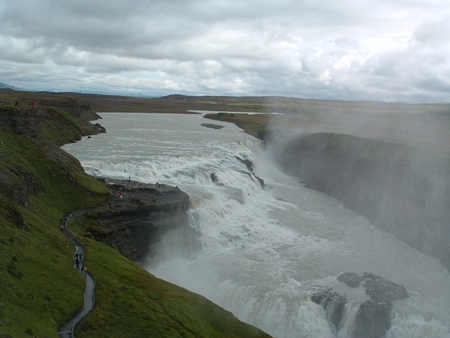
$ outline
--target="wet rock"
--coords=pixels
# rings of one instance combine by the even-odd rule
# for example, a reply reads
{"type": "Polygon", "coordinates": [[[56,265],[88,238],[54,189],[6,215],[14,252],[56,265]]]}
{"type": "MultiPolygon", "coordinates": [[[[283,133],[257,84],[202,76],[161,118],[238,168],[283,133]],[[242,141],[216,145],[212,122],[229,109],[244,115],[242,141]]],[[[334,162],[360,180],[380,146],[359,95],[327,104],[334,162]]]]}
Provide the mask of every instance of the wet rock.
{"type": "Polygon", "coordinates": [[[216,129],[221,129],[225,127],[221,125],[207,123],[204,123],[200,125],[207,128],[216,129]]]}
{"type": "Polygon", "coordinates": [[[102,124],[96,123],[95,122],[94,127],[97,133],[106,133],[106,128],[101,125],[102,124]]]}
{"type": "Polygon", "coordinates": [[[253,173],[253,164],[250,160],[241,158],[237,156],[235,156],[235,158],[246,166],[249,171],[253,173]]]}
{"type": "Polygon", "coordinates": [[[260,183],[263,188],[265,185],[265,184],[264,180],[254,174],[253,168],[253,164],[250,160],[241,158],[237,156],[235,156],[236,159],[245,165],[251,174],[250,176],[253,175],[260,183]]]}
{"type": "Polygon", "coordinates": [[[345,272],[337,277],[338,280],[353,288],[359,286],[364,287],[366,293],[371,299],[360,305],[355,320],[355,328],[353,338],[380,338],[384,337],[385,333],[391,326],[392,301],[408,298],[410,298],[404,286],[390,281],[380,276],[366,272],[361,276],[352,272],[345,272]]]}
{"type": "Polygon", "coordinates": [[[410,298],[404,286],[390,281],[380,276],[366,272],[361,276],[358,275],[352,272],[344,272],[336,278],[340,281],[351,287],[357,287],[361,285],[365,287],[365,291],[371,298],[371,299],[377,302],[392,302],[396,300],[410,298]]]}
{"type": "Polygon", "coordinates": [[[334,326],[336,330],[338,330],[343,316],[345,306],[347,302],[347,298],[337,293],[330,290],[325,290],[314,294],[311,296],[311,300],[315,303],[321,305],[324,309],[326,313],[328,322],[334,326]]]}
{"type": "Polygon", "coordinates": [[[364,273],[363,277],[364,279],[364,285],[366,293],[375,301],[380,302],[385,302],[389,303],[397,300],[409,298],[409,295],[403,285],[397,284],[386,279],[382,277],[375,275],[371,273],[364,273]]]}
{"type": "Polygon", "coordinates": [[[360,276],[355,273],[351,272],[345,272],[343,273],[337,277],[337,281],[338,280],[346,284],[347,286],[352,287],[354,288],[359,286],[364,279],[360,276]]]}
{"type": "Polygon", "coordinates": [[[213,183],[217,183],[218,181],[217,175],[215,173],[211,173],[210,176],[211,180],[213,183]]]}
{"type": "Polygon", "coordinates": [[[373,300],[368,300],[360,305],[355,320],[355,328],[353,334],[353,338],[380,338],[384,337],[386,332],[391,327],[391,316],[392,304],[384,302],[377,302],[373,300]]]}

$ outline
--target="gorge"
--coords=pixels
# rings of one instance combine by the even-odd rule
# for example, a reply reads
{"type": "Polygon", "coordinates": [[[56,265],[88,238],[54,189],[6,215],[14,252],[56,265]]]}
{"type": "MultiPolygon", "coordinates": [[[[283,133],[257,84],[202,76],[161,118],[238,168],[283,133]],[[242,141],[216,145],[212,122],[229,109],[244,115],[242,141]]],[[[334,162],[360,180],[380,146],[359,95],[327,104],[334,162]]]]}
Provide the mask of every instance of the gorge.
{"type": "Polygon", "coordinates": [[[415,153],[398,144],[375,142],[359,137],[326,133],[280,138],[273,144],[267,125],[252,124],[257,136],[267,137],[264,145],[228,124],[221,124],[221,128],[204,128],[202,116],[172,115],[155,116],[130,114],[105,114],[101,125],[87,125],[85,118],[96,118],[91,109],[97,102],[79,104],[77,99],[58,102],[58,97],[37,99],[39,109],[19,106],[21,114],[10,115],[14,108],[2,110],[2,153],[7,161],[2,162],[2,222],[2,277],[2,316],[1,333],[26,331],[51,336],[46,329],[35,323],[36,318],[50,328],[71,314],[61,305],[55,305],[59,314],[48,314],[46,309],[58,299],[75,311],[77,307],[77,290],[68,301],[63,289],[76,290],[77,276],[61,272],[70,270],[70,251],[52,227],[65,212],[88,208],[87,217],[74,223],[74,229],[87,245],[89,269],[101,281],[98,298],[102,301],[76,334],[81,337],[101,332],[110,337],[126,334],[137,337],[150,332],[164,336],[188,329],[209,336],[203,328],[229,336],[244,332],[244,336],[266,336],[259,331],[236,321],[232,314],[214,306],[206,298],[212,300],[242,319],[278,337],[352,337],[357,330],[354,325],[359,305],[377,297],[360,287],[354,288],[337,279],[344,271],[353,271],[353,278],[368,285],[374,280],[384,285],[404,285],[409,297],[393,299],[389,323],[379,334],[391,337],[421,337],[432,332],[437,337],[448,337],[448,271],[434,259],[399,241],[407,242],[409,231],[392,234],[396,229],[405,230],[409,224],[394,222],[386,216],[378,224],[370,216],[397,210],[396,199],[403,199],[399,211],[411,212],[411,205],[425,207],[425,216],[411,215],[413,233],[425,236],[411,244],[445,262],[445,250],[430,251],[432,241],[445,244],[446,228],[420,231],[426,215],[436,225],[447,217],[445,213],[435,213],[432,208],[447,205],[445,160],[430,153],[423,157],[410,157],[415,153]],[[153,208],[151,196],[160,193],[187,198],[189,194],[189,226],[173,229],[161,237],[157,229],[173,221],[184,224],[183,216],[149,223],[146,219],[153,208]],[[108,132],[66,147],[85,147],[79,157],[86,171],[97,176],[113,177],[120,185],[106,187],[100,180],[84,175],[76,159],[53,146],[81,139],[83,134],[104,131],[108,132]],[[137,265],[125,259],[119,252],[142,264],[155,275],[203,295],[187,294],[150,275],[137,265]],[[329,288],[349,299],[338,317],[326,292],[329,288]],[[28,299],[42,310],[20,317],[24,327],[13,326],[18,317],[16,308],[26,308],[30,302],[17,303],[17,299],[28,299]],[[133,236],[128,225],[137,221],[127,212],[141,208],[144,212],[133,236]],[[154,251],[149,255],[145,242],[151,228],[157,230],[154,251]],[[375,228],[365,218],[351,212],[348,208],[355,210],[378,226],[394,225],[389,232],[375,228]],[[34,273],[33,266],[39,271],[51,271],[61,283],[55,285],[47,279],[48,273],[34,273]],[[275,163],[281,164],[284,171],[299,177],[294,179],[281,173],[275,163]],[[304,185],[341,199],[344,203],[309,189],[304,185]],[[422,164],[428,164],[427,175],[420,176],[422,164]],[[393,199],[387,199],[376,189],[389,192],[393,199]],[[157,182],[167,185],[167,191],[158,190],[157,182]],[[417,201],[416,189],[424,192],[422,200],[417,201]],[[39,259],[33,261],[31,252],[40,252],[39,259]],[[172,321],[171,330],[159,324],[172,321]],[[119,124],[109,122],[113,116],[119,117],[119,124]],[[110,248],[93,239],[101,240],[117,249],[110,248]],[[123,224],[114,223],[114,213],[123,224]],[[95,149],[94,144],[105,142],[101,148],[95,149]],[[177,185],[182,191],[179,196],[174,189],[177,185]],[[35,288],[49,282],[49,288],[35,288]],[[392,168],[401,170],[388,174],[392,168]],[[189,228],[191,233],[179,232],[189,228]]]}
{"type": "MultiPolygon", "coordinates": [[[[144,265],[155,275],[203,295],[233,312],[241,319],[280,337],[353,337],[356,331],[358,313],[381,313],[372,337],[379,337],[385,333],[408,337],[420,336],[432,331],[443,338],[447,333],[444,304],[448,303],[447,292],[440,287],[448,282],[448,272],[435,260],[409,247],[387,232],[375,228],[364,218],[351,212],[334,199],[307,188],[297,179],[281,174],[272,158],[283,153],[279,150],[270,151],[270,143],[262,150],[260,142],[242,133],[237,128],[227,124],[224,128],[213,130],[202,127],[202,117],[193,115],[126,114],[101,114],[108,133],[68,146],[68,150],[79,158],[88,172],[118,178],[130,177],[145,182],[163,182],[172,186],[178,185],[189,194],[191,203],[190,217],[192,226],[199,234],[202,249],[198,251],[185,241],[185,236],[176,231],[164,236],[154,255],[144,265]],[[365,277],[359,281],[378,288],[394,284],[405,285],[407,296],[394,299],[377,296],[360,288],[353,289],[336,278],[347,270],[365,277]],[[330,289],[349,298],[341,315],[342,321],[334,329],[328,321],[329,307],[314,303],[311,296],[330,289]],[[434,321],[428,321],[425,314],[432,307],[434,321]],[[385,302],[384,307],[369,308],[371,296],[375,305],[385,302]],[[421,281],[425,276],[434,280],[426,285],[421,281]]],[[[362,336],[368,335],[368,325],[363,328],[362,336]]],[[[329,301],[322,297],[319,303],[329,301]]]]}

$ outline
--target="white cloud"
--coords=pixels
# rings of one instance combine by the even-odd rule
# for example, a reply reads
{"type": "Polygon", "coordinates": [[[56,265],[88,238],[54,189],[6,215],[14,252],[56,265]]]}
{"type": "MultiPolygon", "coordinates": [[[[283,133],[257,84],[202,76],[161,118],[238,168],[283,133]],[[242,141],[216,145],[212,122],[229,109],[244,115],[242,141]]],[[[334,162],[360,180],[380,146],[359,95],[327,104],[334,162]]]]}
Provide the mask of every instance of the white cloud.
{"type": "Polygon", "coordinates": [[[164,94],[178,92],[190,94],[281,95],[315,98],[396,101],[449,101],[450,10],[446,0],[345,0],[337,2],[330,0],[267,0],[261,1],[193,0],[189,1],[163,0],[146,1],[92,0],[63,1],[55,0],[0,0],[0,81],[31,89],[164,94]]]}

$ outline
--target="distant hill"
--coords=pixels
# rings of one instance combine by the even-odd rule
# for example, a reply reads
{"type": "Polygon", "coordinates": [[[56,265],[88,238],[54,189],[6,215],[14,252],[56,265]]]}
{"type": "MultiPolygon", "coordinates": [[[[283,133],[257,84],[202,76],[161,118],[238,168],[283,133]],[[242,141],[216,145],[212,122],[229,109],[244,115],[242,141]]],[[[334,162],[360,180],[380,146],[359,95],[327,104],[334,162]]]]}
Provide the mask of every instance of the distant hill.
{"type": "Polygon", "coordinates": [[[20,91],[24,89],[22,89],[17,87],[1,82],[0,83],[0,89],[9,89],[16,90],[20,91]]]}

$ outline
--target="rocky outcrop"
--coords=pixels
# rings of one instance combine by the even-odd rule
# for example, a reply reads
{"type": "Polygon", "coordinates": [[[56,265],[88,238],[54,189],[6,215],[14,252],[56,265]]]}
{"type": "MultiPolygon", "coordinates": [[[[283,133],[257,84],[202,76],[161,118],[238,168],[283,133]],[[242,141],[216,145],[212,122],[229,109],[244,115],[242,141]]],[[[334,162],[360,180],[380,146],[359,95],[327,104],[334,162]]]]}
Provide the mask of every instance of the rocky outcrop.
{"type": "Polygon", "coordinates": [[[355,328],[353,332],[353,338],[380,338],[385,337],[385,333],[391,327],[391,316],[392,304],[382,302],[380,303],[372,300],[368,300],[360,305],[355,320],[355,328]]]}
{"type": "Polygon", "coordinates": [[[375,141],[347,135],[318,133],[294,138],[276,152],[277,160],[287,173],[297,176],[306,186],[342,200],[346,206],[369,219],[373,224],[392,233],[398,238],[417,249],[438,258],[446,267],[450,269],[450,228],[448,220],[450,219],[450,160],[404,145],[375,141]]]}
{"type": "MultiPolygon", "coordinates": [[[[125,256],[134,261],[139,262],[151,253],[151,249],[159,240],[163,234],[172,229],[183,226],[189,231],[187,210],[189,209],[189,196],[176,187],[154,184],[145,184],[132,181],[109,181],[109,186],[112,192],[112,198],[106,203],[86,212],[86,216],[91,220],[90,225],[85,227],[85,235],[116,248],[125,256]],[[94,226],[92,220],[96,221],[94,226]]],[[[195,236],[192,232],[190,235],[195,236]]]]}
{"type": "MultiPolygon", "coordinates": [[[[235,156],[236,159],[247,167],[247,171],[243,170],[238,171],[249,176],[252,180],[255,178],[263,188],[265,185],[264,180],[259,177],[254,173],[253,168],[253,164],[250,160],[241,158],[239,156],[235,156]]],[[[218,185],[223,185],[219,180],[218,176],[214,173],[211,173],[210,176],[212,182],[218,185]]]]}
{"type": "MultiPolygon", "coordinates": [[[[382,338],[389,329],[391,325],[392,309],[394,301],[410,297],[403,285],[397,284],[377,275],[370,273],[364,273],[362,277],[352,272],[344,272],[336,278],[351,288],[363,287],[366,293],[371,299],[366,301],[358,306],[353,329],[352,338],[382,338]]],[[[312,295],[311,300],[315,303],[320,305],[324,308],[328,321],[334,328],[337,333],[342,325],[341,321],[344,316],[345,305],[352,300],[331,290],[323,290],[312,295]]]]}
{"type": "Polygon", "coordinates": [[[41,134],[42,130],[42,124],[46,117],[45,111],[39,109],[34,107],[12,107],[8,108],[0,108],[0,122],[3,126],[4,124],[11,125],[13,128],[15,133],[19,134],[23,134],[27,135],[32,138],[37,138],[41,134]]]}
{"type": "Polygon", "coordinates": [[[40,96],[35,98],[30,98],[36,106],[51,107],[57,107],[62,109],[74,117],[79,118],[85,120],[93,120],[98,118],[95,113],[92,113],[90,103],[82,101],[74,97],[44,97],[40,96]]]}
{"type": "Polygon", "coordinates": [[[344,313],[345,306],[347,302],[347,298],[331,290],[326,290],[316,293],[311,296],[311,300],[315,303],[320,305],[324,308],[327,318],[328,322],[333,325],[334,329],[338,332],[344,313]]]}
{"type": "Polygon", "coordinates": [[[390,281],[384,278],[371,273],[365,273],[361,276],[351,272],[345,272],[337,277],[338,280],[343,282],[351,287],[364,287],[366,293],[371,299],[366,301],[359,306],[355,321],[353,336],[355,338],[378,338],[383,337],[391,325],[392,309],[394,301],[402,299],[410,298],[404,286],[390,281]],[[358,285],[355,284],[359,281],[358,285]]]}
{"type": "Polygon", "coordinates": [[[361,286],[365,287],[365,291],[371,298],[371,299],[377,302],[383,302],[390,303],[396,300],[410,298],[404,286],[387,280],[384,278],[371,273],[365,273],[361,276],[351,272],[345,272],[337,277],[338,280],[353,288],[361,286]]]}
{"type": "Polygon", "coordinates": [[[262,188],[263,186],[264,188],[265,183],[263,179],[259,177],[254,174],[253,165],[253,164],[250,160],[241,158],[239,156],[235,156],[236,159],[245,165],[250,173],[250,177],[253,176],[258,180],[262,188]]]}
{"type": "Polygon", "coordinates": [[[224,126],[215,124],[207,123],[203,123],[200,125],[207,128],[216,129],[220,129],[224,128],[224,126]]]}

